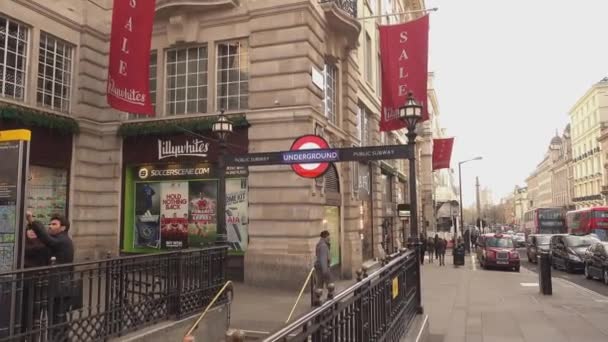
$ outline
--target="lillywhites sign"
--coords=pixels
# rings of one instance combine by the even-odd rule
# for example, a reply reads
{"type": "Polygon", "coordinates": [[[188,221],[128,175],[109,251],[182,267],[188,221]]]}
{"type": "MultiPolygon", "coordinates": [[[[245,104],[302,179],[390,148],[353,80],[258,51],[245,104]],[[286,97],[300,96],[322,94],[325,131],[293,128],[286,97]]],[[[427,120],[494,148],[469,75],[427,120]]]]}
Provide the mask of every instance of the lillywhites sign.
{"type": "Polygon", "coordinates": [[[167,158],[173,157],[188,156],[199,157],[203,158],[207,157],[209,149],[209,143],[199,139],[189,140],[182,144],[176,145],[170,140],[164,140],[158,139],[158,159],[161,160],[167,158]]]}

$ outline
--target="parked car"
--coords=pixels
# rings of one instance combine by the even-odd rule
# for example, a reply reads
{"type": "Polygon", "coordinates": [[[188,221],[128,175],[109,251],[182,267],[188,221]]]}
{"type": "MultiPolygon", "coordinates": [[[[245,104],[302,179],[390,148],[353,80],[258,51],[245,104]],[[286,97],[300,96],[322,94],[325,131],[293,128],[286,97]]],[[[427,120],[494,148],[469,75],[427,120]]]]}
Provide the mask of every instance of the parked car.
{"type": "Polygon", "coordinates": [[[519,232],[512,236],[516,245],[516,247],[524,247],[526,246],[526,242],[525,233],[523,233],[519,232]]]}
{"type": "Polygon", "coordinates": [[[480,236],[477,244],[476,253],[481,267],[484,268],[493,267],[513,269],[518,272],[520,271],[520,258],[515,246],[513,239],[510,235],[506,235],[499,233],[494,234],[484,234],[480,236]]]}
{"type": "Polygon", "coordinates": [[[594,243],[587,249],[583,259],[584,263],[584,271],[586,278],[590,279],[592,278],[596,278],[600,280],[603,280],[604,284],[608,285],[608,242],[600,241],[594,243]]]}
{"type": "Polygon", "coordinates": [[[545,252],[550,253],[550,240],[552,235],[548,234],[530,234],[526,243],[526,249],[528,261],[536,264],[538,256],[541,252],[545,252]]]}
{"type": "Polygon", "coordinates": [[[582,271],[584,267],[583,259],[585,255],[587,248],[600,240],[593,236],[589,235],[556,234],[551,237],[550,247],[551,255],[551,262],[554,269],[560,268],[570,273],[576,271],[582,271]]]}

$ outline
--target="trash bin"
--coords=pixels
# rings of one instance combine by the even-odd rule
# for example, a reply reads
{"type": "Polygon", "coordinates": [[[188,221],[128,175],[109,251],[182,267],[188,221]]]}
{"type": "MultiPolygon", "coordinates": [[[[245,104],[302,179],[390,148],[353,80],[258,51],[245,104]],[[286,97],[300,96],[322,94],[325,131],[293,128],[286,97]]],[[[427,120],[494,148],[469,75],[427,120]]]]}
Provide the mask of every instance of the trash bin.
{"type": "Polygon", "coordinates": [[[545,252],[539,254],[538,259],[538,265],[539,285],[540,293],[544,295],[552,295],[552,283],[550,254],[545,252]]]}
{"type": "Polygon", "coordinates": [[[465,249],[463,245],[458,245],[453,251],[453,264],[456,266],[463,266],[465,263],[465,249]]]}

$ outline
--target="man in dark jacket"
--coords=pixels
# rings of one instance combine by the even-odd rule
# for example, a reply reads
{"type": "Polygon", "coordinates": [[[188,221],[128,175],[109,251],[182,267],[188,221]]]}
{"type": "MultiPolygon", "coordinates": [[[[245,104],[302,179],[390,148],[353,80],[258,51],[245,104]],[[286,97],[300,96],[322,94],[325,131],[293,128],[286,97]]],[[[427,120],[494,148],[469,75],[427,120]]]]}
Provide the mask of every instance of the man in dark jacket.
{"type": "MultiPolygon", "coordinates": [[[[50,329],[51,340],[68,340],[69,330],[68,318],[67,315],[72,305],[74,284],[73,275],[73,270],[70,266],[66,268],[60,268],[49,276],[49,311],[51,331],[50,329]]],[[[26,214],[27,221],[38,238],[50,251],[51,257],[55,257],[56,264],[68,264],[73,262],[74,256],[74,248],[73,243],[68,233],[70,225],[66,218],[61,215],[52,215],[48,230],[38,221],[34,221],[32,213],[28,211],[26,214]]]]}
{"type": "Polygon", "coordinates": [[[28,223],[40,241],[49,248],[51,255],[56,258],[56,263],[58,264],[73,263],[74,249],[73,243],[68,233],[70,226],[69,222],[61,215],[53,215],[51,218],[48,230],[44,227],[42,223],[38,221],[34,221],[32,213],[28,211],[26,216],[28,223]]]}
{"type": "Polygon", "coordinates": [[[316,246],[316,260],[314,265],[316,273],[316,288],[322,289],[326,286],[331,282],[330,265],[330,242],[329,238],[330,234],[327,230],[323,230],[320,235],[320,239],[316,246]]]}

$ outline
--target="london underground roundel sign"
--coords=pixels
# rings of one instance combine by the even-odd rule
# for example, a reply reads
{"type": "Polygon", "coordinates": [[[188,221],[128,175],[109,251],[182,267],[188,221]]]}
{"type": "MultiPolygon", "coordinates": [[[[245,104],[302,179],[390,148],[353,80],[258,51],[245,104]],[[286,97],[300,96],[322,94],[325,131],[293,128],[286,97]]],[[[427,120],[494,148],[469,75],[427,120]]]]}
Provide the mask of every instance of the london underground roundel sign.
{"type": "MultiPolygon", "coordinates": [[[[297,151],[315,149],[326,149],[330,147],[326,140],[319,136],[315,135],[304,135],[304,136],[297,138],[292,145],[290,151],[297,151]]],[[[310,178],[315,178],[323,175],[329,167],[329,162],[322,162],[320,163],[291,164],[292,170],[301,177],[310,178]]]]}

